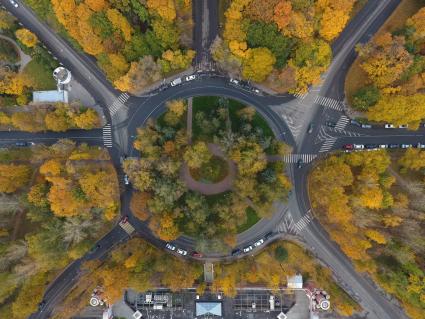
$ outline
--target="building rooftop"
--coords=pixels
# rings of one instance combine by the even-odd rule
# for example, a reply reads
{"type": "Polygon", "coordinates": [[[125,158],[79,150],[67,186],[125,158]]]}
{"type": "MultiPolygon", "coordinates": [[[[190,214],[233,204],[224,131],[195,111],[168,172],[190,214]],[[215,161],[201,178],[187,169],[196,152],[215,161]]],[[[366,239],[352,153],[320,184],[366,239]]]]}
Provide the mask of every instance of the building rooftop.
{"type": "Polygon", "coordinates": [[[220,317],[222,316],[222,306],[221,302],[201,301],[200,302],[196,302],[196,315],[197,317],[202,316],[210,316],[212,315],[220,317]]]}
{"type": "Polygon", "coordinates": [[[33,94],[33,103],[52,103],[59,102],[68,103],[68,92],[66,91],[50,90],[52,91],[34,91],[33,94]]]}

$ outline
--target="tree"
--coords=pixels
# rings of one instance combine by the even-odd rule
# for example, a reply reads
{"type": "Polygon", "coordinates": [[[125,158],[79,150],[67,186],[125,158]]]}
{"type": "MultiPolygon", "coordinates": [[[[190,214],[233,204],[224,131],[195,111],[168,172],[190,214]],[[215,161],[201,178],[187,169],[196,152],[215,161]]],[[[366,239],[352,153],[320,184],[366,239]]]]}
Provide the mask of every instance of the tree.
{"type": "Polygon", "coordinates": [[[59,159],[50,159],[42,164],[39,169],[40,173],[46,176],[59,176],[64,169],[64,166],[59,159]]]}
{"type": "Polygon", "coordinates": [[[278,2],[274,8],[273,20],[277,25],[280,31],[281,30],[282,30],[290,23],[292,11],[292,5],[290,1],[284,0],[282,0],[278,2]]]}
{"type": "Polygon", "coordinates": [[[57,105],[55,110],[52,112],[48,112],[45,117],[44,121],[47,129],[50,130],[57,132],[63,132],[67,130],[71,127],[72,127],[72,120],[68,114],[68,108],[63,105],[57,105]]]}
{"type": "Polygon", "coordinates": [[[12,193],[16,191],[20,188],[27,185],[30,179],[32,171],[30,166],[26,165],[18,164],[0,164],[0,192],[7,193],[12,193]]]}
{"type": "Polygon", "coordinates": [[[381,96],[379,89],[375,86],[371,85],[370,86],[366,86],[361,88],[355,92],[353,96],[353,100],[352,104],[354,108],[364,111],[369,109],[368,108],[376,104],[379,100],[381,96]]]}
{"type": "Polygon", "coordinates": [[[184,101],[185,100],[172,100],[167,102],[166,103],[167,109],[168,109],[166,113],[164,118],[167,123],[168,124],[173,126],[177,124],[180,120],[186,110],[186,105],[184,101]]]}
{"type": "Polygon", "coordinates": [[[131,26],[125,17],[116,9],[109,8],[106,12],[107,17],[110,21],[112,25],[116,30],[120,30],[125,40],[126,41],[130,41],[133,30],[131,26]]]}
{"type": "Polygon", "coordinates": [[[37,44],[38,40],[35,34],[32,33],[32,32],[27,29],[21,28],[23,29],[18,29],[15,33],[16,36],[18,40],[24,44],[26,46],[30,48],[34,47],[37,44]]]}
{"type": "Polygon", "coordinates": [[[79,183],[88,201],[95,207],[105,208],[115,207],[116,203],[118,199],[118,185],[117,180],[115,175],[105,171],[100,170],[94,173],[89,173],[85,174],[79,179],[79,183]]]}
{"type": "Polygon", "coordinates": [[[282,263],[286,261],[288,257],[288,253],[286,249],[282,246],[279,245],[278,247],[277,245],[274,251],[274,255],[276,260],[282,263]]]}
{"type": "Polygon", "coordinates": [[[243,66],[242,75],[246,78],[258,82],[264,81],[267,76],[271,72],[276,61],[276,58],[270,50],[266,48],[256,48],[247,50],[246,59],[243,60],[243,66]]]}
{"type": "Polygon", "coordinates": [[[0,29],[9,29],[14,25],[15,19],[13,16],[6,11],[4,10],[0,10],[0,29]]]}
{"type": "Polygon", "coordinates": [[[414,28],[415,29],[414,36],[419,39],[425,37],[425,9],[423,6],[419,11],[410,18],[407,20],[406,25],[414,28]]]}
{"type": "Polygon", "coordinates": [[[144,221],[148,219],[150,215],[147,208],[148,202],[151,197],[149,193],[145,192],[134,192],[132,195],[130,205],[131,212],[138,218],[144,221]]]}
{"type": "Polygon", "coordinates": [[[425,168],[425,151],[423,151],[419,149],[413,148],[408,148],[398,162],[399,164],[404,167],[411,170],[418,171],[424,168],[425,168]]]}
{"type": "Polygon", "coordinates": [[[37,207],[45,208],[49,206],[49,203],[47,199],[47,195],[49,190],[48,187],[47,183],[40,183],[32,186],[30,190],[27,195],[28,201],[32,204],[37,207]]]}
{"type": "Polygon", "coordinates": [[[100,125],[100,121],[98,113],[93,109],[90,108],[74,117],[73,120],[76,126],[82,129],[84,129],[89,130],[97,127],[100,125]]]}
{"type": "Polygon", "coordinates": [[[417,129],[422,119],[425,119],[425,109],[423,106],[425,103],[425,94],[416,94],[411,96],[391,95],[384,95],[374,106],[369,108],[367,115],[368,119],[372,121],[379,121],[391,123],[397,125],[408,124],[410,129],[417,129]]]}
{"type": "Polygon", "coordinates": [[[241,139],[230,151],[230,158],[235,161],[238,166],[239,173],[242,175],[247,176],[255,174],[263,170],[267,166],[267,162],[265,154],[262,149],[260,145],[254,142],[246,141],[241,139]]]}
{"type": "Polygon", "coordinates": [[[193,169],[199,168],[204,164],[208,162],[211,159],[212,155],[208,149],[207,143],[203,142],[197,142],[192,146],[188,147],[183,156],[184,159],[188,166],[193,169]]]}
{"type": "Polygon", "coordinates": [[[175,4],[173,0],[147,0],[146,4],[148,8],[158,12],[156,13],[164,19],[169,21],[173,21],[176,17],[176,11],[175,4]]]}
{"type": "Polygon", "coordinates": [[[384,235],[383,235],[379,232],[375,230],[370,229],[366,231],[365,234],[368,238],[374,241],[379,244],[386,244],[386,240],[384,235]]]}
{"type": "Polygon", "coordinates": [[[102,11],[106,7],[106,3],[105,0],[85,0],[85,2],[91,10],[95,11],[96,12],[102,11]]]}
{"type": "Polygon", "coordinates": [[[217,36],[211,46],[210,51],[213,58],[218,64],[220,68],[229,74],[229,76],[236,78],[240,77],[242,64],[241,60],[232,54],[228,46],[221,38],[217,36]]]}
{"type": "Polygon", "coordinates": [[[152,28],[155,35],[158,40],[160,45],[165,49],[177,50],[179,45],[179,31],[175,25],[175,24],[171,22],[164,19],[154,19],[152,22],[152,28]]]}

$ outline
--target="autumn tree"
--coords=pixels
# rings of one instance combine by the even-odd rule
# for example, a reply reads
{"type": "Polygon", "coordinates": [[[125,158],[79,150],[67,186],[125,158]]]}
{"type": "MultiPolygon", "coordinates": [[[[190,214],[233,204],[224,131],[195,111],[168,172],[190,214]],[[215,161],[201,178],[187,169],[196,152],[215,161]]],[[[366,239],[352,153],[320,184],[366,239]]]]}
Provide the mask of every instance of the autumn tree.
{"type": "Polygon", "coordinates": [[[168,112],[166,112],[164,119],[168,124],[173,126],[177,124],[180,120],[186,110],[186,103],[182,100],[173,100],[166,102],[166,107],[167,105],[168,112]]]}
{"type": "Polygon", "coordinates": [[[0,164],[0,192],[7,193],[12,193],[25,186],[29,182],[31,175],[32,171],[30,166],[21,164],[0,164]]]}
{"type": "Polygon", "coordinates": [[[262,170],[266,167],[267,163],[266,157],[260,145],[254,142],[252,142],[241,140],[230,150],[230,158],[235,161],[238,166],[239,173],[243,175],[248,175],[255,174],[262,170]]]}
{"type": "Polygon", "coordinates": [[[242,75],[246,78],[257,82],[261,82],[265,80],[266,76],[271,72],[276,61],[275,57],[269,49],[265,48],[255,48],[247,50],[246,59],[243,60],[243,66],[242,75]]]}
{"type": "Polygon", "coordinates": [[[204,164],[208,162],[211,159],[212,155],[208,149],[207,143],[203,142],[198,142],[191,146],[185,151],[185,152],[183,157],[185,161],[190,168],[199,168],[204,164]]]}
{"type": "Polygon", "coordinates": [[[398,163],[402,166],[406,168],[411,170],[418,171],[424,168],[425,168],[425,152],[419,149],[413,148],[409,148],[404,152],[403,156],[399,159],[398,163]]]}
{"type": "Polygon", "coordinates": [[[21,28],[23,29],[18,29],[15,33],[16,36],[18,40],[24,44],[26,46],[30,48],[34,47],[37,44],[38,40],[35,34],[30,31],[27,29],[21,28]]]}
{"type": "Polygon", "coordinates": [[[73,117],[73,121],[78,128],[89,130],[98,127],[99,127],[100,123],[99,115],[98,114],[95,110],[90,108],[83,112],[73,117]]]}

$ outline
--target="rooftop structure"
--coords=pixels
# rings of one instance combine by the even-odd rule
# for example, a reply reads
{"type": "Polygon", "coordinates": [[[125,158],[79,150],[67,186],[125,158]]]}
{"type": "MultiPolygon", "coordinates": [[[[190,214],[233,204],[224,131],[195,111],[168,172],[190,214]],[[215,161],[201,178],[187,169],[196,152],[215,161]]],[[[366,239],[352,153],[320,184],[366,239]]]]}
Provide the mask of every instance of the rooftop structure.
{"type": "Polygon", "coordinates": [[[52,103],[59,102],[68,103],[68,92],[66,91],[52,90],[50,91],[34,91],[33,94],[33,103],[52,103]]]}
{"type": "Polygon", "coordinates": [[[302,275],[296,275],[289,277],[288,275],[287,280],[287,287],[293,289],[302,289],[303,287],[303,280],[302,275]]]}
{"type": "Polygon", "coordinates": [[[201,302],[196,302],[196,317],[203,316],[213,316],[222,317],[222,304],[221,302],[209,301],[199,301],[201,302]]]}

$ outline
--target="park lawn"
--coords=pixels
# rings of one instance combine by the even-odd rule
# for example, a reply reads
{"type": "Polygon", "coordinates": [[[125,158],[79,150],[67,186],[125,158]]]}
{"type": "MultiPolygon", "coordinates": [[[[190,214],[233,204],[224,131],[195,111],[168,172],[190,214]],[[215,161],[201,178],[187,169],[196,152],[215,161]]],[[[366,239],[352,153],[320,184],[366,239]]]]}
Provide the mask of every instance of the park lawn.
{"type": "MultiPolygon", "coordinates": [[[[399,28],[403,27],[407,19],[417,12],[424,4],[425,6],[425,1],[421,0],[402,0],[398,6],[372,39],[386,32],[392,32],[399,28]]],[[[360,88],[366,85],[368,80],[367,75],[360,67],[360,60],[358,56],[350,68],[347,74],[345,82],[345,94],[347,98],[350,105],[351,105],[352,99],[353,94],[360,88]]]]}
{"type": "Polygon", "coordinates": [[[45,66],[37,59],[33,59],[24,67],[23,73],[29,76],[32,82],[34,90],[50,90],[56,88],[56,84],[53,78],[51,69],[45,66]]]}
{"type": "Polygon", "coordinates": [[[241,225],[239,225],[237,229],[237,233],[241,233],[249,229],[250,228],[260,220],[260,217],[259,217],[254,209],[250,207],[249,207],[246,209],[246,213],[247,219],[245,223],[241,225]]]}

